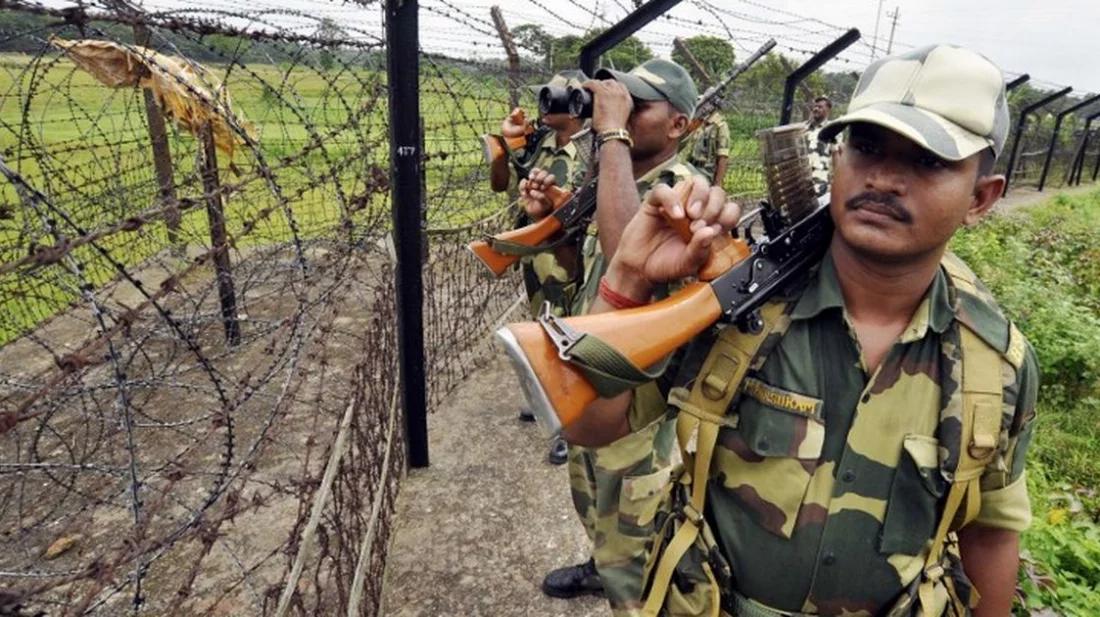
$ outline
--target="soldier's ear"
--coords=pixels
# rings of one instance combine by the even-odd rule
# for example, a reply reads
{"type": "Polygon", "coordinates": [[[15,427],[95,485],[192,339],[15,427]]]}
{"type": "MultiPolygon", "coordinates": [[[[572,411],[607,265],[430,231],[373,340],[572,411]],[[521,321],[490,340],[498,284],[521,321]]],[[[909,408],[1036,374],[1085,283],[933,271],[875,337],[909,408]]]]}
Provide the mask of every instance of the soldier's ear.
{"type": "Polygon", "coordinates": [[[999,199],[1003,192],[1006,178],[1002,175],[988,175],[979,177],[975,184],[972,198],[963,222],[964,226],[972,226],[981,220],[993,207],[999,199]]]}
{"type": "Polygon", "coordinates": [[[669,134],[669,138],[673,140],[678,140],[685,136],[687,128],[690,123],[689,117],[681,113],[677,113],[674,118],[669,134]]]}

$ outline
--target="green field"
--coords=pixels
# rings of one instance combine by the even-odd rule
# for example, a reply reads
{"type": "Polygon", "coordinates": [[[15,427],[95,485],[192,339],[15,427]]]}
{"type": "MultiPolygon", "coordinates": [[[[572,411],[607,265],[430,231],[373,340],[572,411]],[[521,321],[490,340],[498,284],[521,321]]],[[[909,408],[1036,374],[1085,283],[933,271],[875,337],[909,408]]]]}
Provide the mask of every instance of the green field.
{"type": "Polygon", "coordinates": [[[1100,221],[1100,191],[1078,197],[1058,197],[1020,212],[997,217],[958,236],[951,247],[974,268],[1036,348],[1042,372],[1036,430],[1028,461],[1028,477],[1035,522],[1023,537],[1024,558],[1019,579],[1025,606],[1018,607],[1018,615],[1092,615],[1100,604],[1100,482],[1100,250],[1094,241],[1100,221]]]}
{"type": "MultiPolygon", "coordinates": [[[[300,239],[347,233],[344,218],[355,223],[355,236],[380,236],[388,223],[389,140],[385,74],[365,67],[318,69],[304,64],[208,65],[211,74],[228,88],[237,117],[248,125],[255,146],[239,143],[231,160],[219,151],[220,181],[234,188],[224,203],[229,235],[237,247],[285,242],[293,237],[291,216],[300,239]]],[[[11,183],[0,185],[0,202],[9,216],[0,219],[0,264],[10,264],[39,247],[57,243],[45,220],[54,219],[58,232],[70,238],[92,232],[159,207],[142,91],[135,88],[109,89],[59,54],[37,58],[0,53],[0,152],[7,164],[48,197],[51,207],[22,200],[11,183]]],[[[426,180],[429,226],[446,228],[469,224],[504,207],[505,197],[489,192],[477,135],[496,126],[506,113],[507,96],[500,83],[430,64],[422,82],[421,106],[425,128],[426,180]]],[[[100,285],[116,276],[114,268],[89,247],[82,247],[60,268],[22,269],[0,276],[0,345],[78,298],[78,284],[100,285]]],[[[177,198],[189,199],[194,206],[184,214],[179,236],[184,244],[209,245],[201,179],[197,171],[198,140],[171,124],[169,136],[177,198]]],[[[135,231],[112,234],[96,243],[125,265],[137,264],[168,247],[167,228],[158,222],[135,231]]]]}

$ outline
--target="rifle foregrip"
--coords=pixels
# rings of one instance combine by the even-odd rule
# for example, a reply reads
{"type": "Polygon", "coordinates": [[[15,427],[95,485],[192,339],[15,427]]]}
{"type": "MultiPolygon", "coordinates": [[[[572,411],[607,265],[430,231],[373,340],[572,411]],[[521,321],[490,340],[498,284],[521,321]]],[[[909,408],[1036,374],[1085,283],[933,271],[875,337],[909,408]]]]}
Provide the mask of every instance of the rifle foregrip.
{"type": "MultiPolygon", "coordinates": [[[[538,246],[549,239],[561,229],[561,223],[555,216],[548,216],[538,222],[513,230],[495,235],[495,240],[532,247],[538,246]]],[[[468,245],[469,250],[494,274],[499,277],[513,264],[520,260],[520,256],[495,251],[486,240],[477,240],[468,245]]]]}
{"type": "MultiPolygon", "coordinates": [[[[727,235],[721,235],[713,239],[711,246],[711,251],[706,261],[700,269],[696,277],[703,281],[710,281],[721,275],[751,254],[751,250],[745,242],[727,235]]],[[[665,219],[668,223],[677,233],[684,242],[690,242],[693,236],[690,226],[691,222],[687,217],[676,219],[671,218],[666,211],[662,210],[665,219]]],[[[680,200],[682,209],[686,212],[690,195],[690,187],[682,190],[677,196],[680,200]]]]}
{"type": "MultiPolygon", "coordinates": [[[[676,350],[716,321],[723,314],[718,300],[709,284],[697,282],[688,285],[669,298],[643,307],[606,313],[567,318],[564,322],[575,331],[596,336],[616,349],[637,366],[645,368],[653,365],[676,350]]],[[[551,433],[570,425],[580,417],[586,406],[597,398],[597,393],[577,368],[560,358],[557,349],[538,322],[511,323],[498,331],[498,338],[503,341],[523,386],[527,398],[545,431],[551,433]]]]}

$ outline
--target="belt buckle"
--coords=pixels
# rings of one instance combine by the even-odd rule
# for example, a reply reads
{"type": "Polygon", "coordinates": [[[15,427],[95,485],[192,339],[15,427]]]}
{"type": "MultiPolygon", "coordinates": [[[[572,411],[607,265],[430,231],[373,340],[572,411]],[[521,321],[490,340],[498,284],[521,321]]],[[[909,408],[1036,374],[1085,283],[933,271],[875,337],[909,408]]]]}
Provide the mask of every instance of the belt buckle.
{"type": "Polygon", "coordinates": [[[681,512],[685,519],[685,520],[689,521],[697,527],[701,527],[705,516],[700,512],[689,502],[687,502],[681,507],[681,512]]]}

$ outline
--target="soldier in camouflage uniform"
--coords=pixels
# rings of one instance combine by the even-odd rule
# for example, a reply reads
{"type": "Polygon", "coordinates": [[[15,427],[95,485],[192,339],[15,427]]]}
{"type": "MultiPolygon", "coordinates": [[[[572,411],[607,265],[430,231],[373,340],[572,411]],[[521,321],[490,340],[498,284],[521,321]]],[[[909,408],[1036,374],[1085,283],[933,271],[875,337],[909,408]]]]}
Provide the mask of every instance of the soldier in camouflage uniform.
{"type": "MultiPolygon", "coordinates": [[[[550,302],[555,315],[567,315],[577,291],[577,273],[559,263],[554,254],[548,252],[532,256],[527,256],[520,260],[532,318],[536,318],[545,302],[550,302]]],[[[548,172],[561,179],[567,188],[572,188],[583,178],[584,170],[580,164],[577,146],[570,140],[571,136],[583,128],[583,121],[564,113],[543,115],[539,121],[555,130],[538,143],[528,146],[536,149],[532,165],[548,172]]],[[[491,172],[494,189],[503,190],[508,186],[514,186],[518,175],[515,167],[519,162],[514,157],[494,162],[491,172]]],[[[583,72],[575,70],[568,70],[555,75],[548,83],[529,86],[536,97],[543,87],[580,87],[583,72]]],[[[501,134],[506,137],[522,136],[526,129],[522,120],[525,116],[522,109],[517,108],[502,122],[501,134]]],[[[568,456],[567,443],[559,437],[551,444],[547,457],[550,464],[565,464],[568,456]]],[[[521,421],[534,422],[534,416],[527,408],[520,412],[521,421]]],[[[518,222],[524,226],[531,221],[523,215],[518,222]]]]}
{"type": "MultiPolygon", "coordinates": [[[[600,148],[600,170],[596,216],[587,229],[579,255],[558,254],[559,262],[579,261],[584,271],[582,287],[573,308],[573,314],[584,314],[598,295],[599,281],[606,268],[607,256],[613,254],[623,225],[655,185],[671,186],[699,174],[699,170],[680,161],[677,150],[698,98],[694,83],[683,68],[662,58],[647,62],[628,73],[602,69],[585,87],[594,92],[595,105],[592,125],[600,148]]],[[[594,546],[593,558],[584,563],[560,568],[549,573],[543,584],[544,593],[556,597],[570,597],[603,591],[599,573],[605,538],[612,534],[618,522],[619,491],[624,474],[670,468],[674,442],[669,431],[658,432],[657,413],[636,432],[619,442],[594,450],[571,446],[568,466],[574,505],[594,546]]],[[[548,215],[551,208],[542,191],[555,182],[555,176],[533,169],[528,179],[520,183],[522,200],[533,219],[548,215]]]]}
{"type": "Polygon", "coordinates": [[[724,115],[720,109],[716,109],[713,113],[705,119],[704,124],[687,139],[683,141],[681,148],[681,156],[705,175],[712,185],[723,186],[730,150],[730,131],[724,115]]]}
{"type": "Polygon", "coordinates": [[[832,143],[826,140],[819,139],[820,131],[829,120],[832,109],[832,101],[827,97],[822,95],[815,98],[811,111],[811,119],[807,123],[807,130],[806,135],[810,148],[810,159],[814,182],[819,196],[824,195],[829,189],[832,147],[832,143]]]}
{"type": "MultiPolygon", "coordinates": [[[[1024,463],[1033,430],[1039,371],[1033,350],[970,270],[945,249],[958,226],[974,224],[993,207],[1005,182],[991,170],[1008,133],[1003,73],[983,56],[961,48],[940,44],[875,61],[860,78],[848,114],[822,130],[826,140],[847,129],[845,144],[837,146],[829,210],[836,228],[825,259],[763,308],[768,327],[749,352],[744,345],[752,335],[716,326],[679,351],[663,377],[613,398],[596,400],[566,433],[571,442],[596,446],[619,439],[668,403],[666,418],[698,431],[684,436],[687,456],[703,455],[705,427],[714,445],[701,517],[669,496],[667,469],[625,478],[619,537],[648,539],[625,546],[615,571],[601,569],[616,615],[640,615],[646,581],[655,586],[663,564],[650,552],[664,524],[700,530],[674,569],[657,606],[670,615],[729,615],[742,617],[966,615],[1003,617],[1011,612],[1018,562],[1019,534],[1031,522],[1024,463]],[[709,411],[706,399],[723,401],[709,411]]],[[[741,209],[696,182],[685,213],[670,190],[657,187],[628,226],[609,266],[593,313],[608,312],[625,299],[648,302],[657,284],[694,273],[707,257],[710,240],[734,227],[741,209]],[[690,244],[670,232],[662,214],[693,220],[690,244]]]]}

